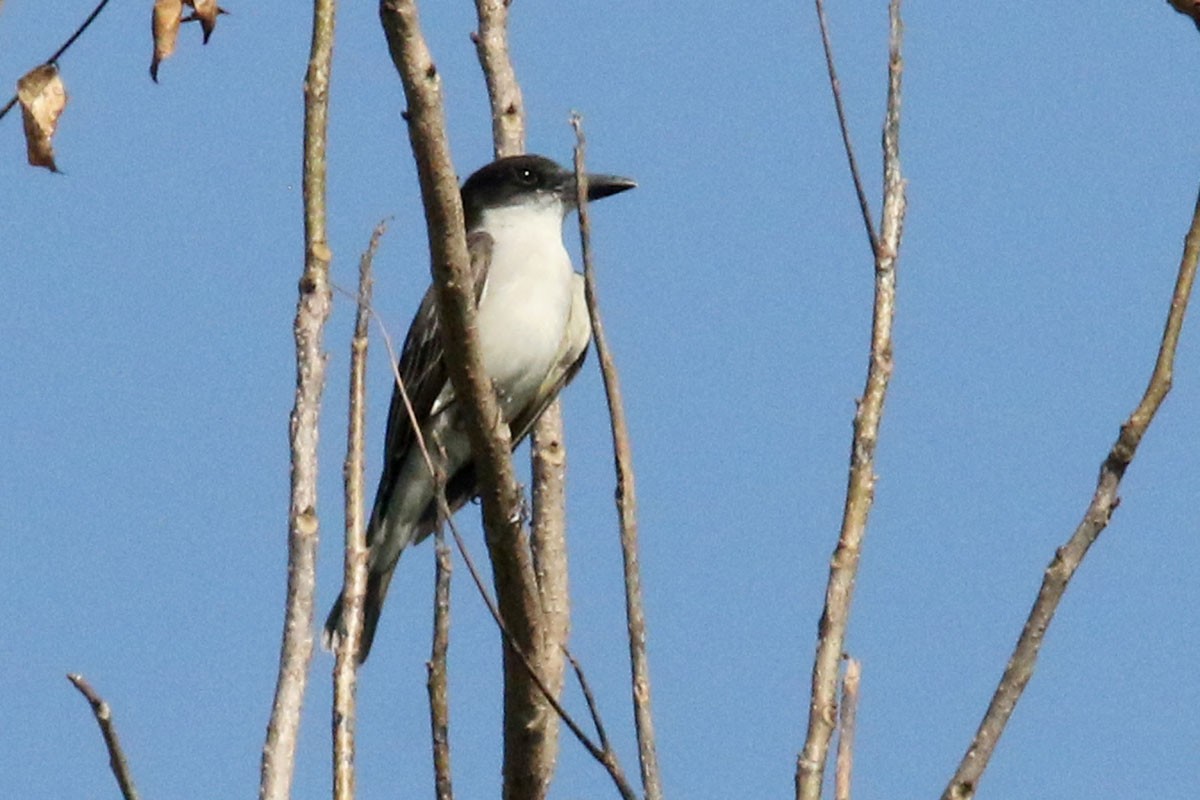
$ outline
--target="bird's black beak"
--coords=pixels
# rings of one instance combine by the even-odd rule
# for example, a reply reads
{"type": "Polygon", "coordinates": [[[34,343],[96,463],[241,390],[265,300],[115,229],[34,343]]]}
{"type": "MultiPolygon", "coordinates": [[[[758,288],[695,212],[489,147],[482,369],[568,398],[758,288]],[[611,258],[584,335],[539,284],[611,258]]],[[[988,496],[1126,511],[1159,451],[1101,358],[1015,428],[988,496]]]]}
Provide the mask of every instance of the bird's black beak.
{"type": "Polygon", "coordinates": [[[589,202],[610,196],[637,187],[636,181],[625,177],[603,174],[589,174],[587,176],[587,198],[589,202]]]}

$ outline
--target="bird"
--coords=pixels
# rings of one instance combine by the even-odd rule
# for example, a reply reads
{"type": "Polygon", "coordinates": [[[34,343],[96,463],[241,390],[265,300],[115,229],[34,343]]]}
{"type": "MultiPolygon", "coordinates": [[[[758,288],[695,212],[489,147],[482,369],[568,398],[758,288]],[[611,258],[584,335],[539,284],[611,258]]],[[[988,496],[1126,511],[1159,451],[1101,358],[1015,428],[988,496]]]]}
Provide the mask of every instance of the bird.
{"type": "MultiPolygon", "coordinates": [[[[565,218],[577,205],[576,175],[545,156],[529,154],[499,158],[477,170],[462,184],[461,195],[477,312],[476,319],[483,368],[492,381],[514,448],[526,437],[538,417],[581,368],[592,335],[582,276],[576,272],[564,245],[562,231],[565,218]]],[[[422,451],[399,385],[394,385],[386,427],[382,470],[366,532],[368,576],[364,607],[364,624],[356,661],[361,664],[369,655],[391,579],[404,549],[430,536],[438,522],[435,482],[422,451]]],[[[436,289],[429,286],[412,320],[399,359],[398,372],[427,446],[437,441],[442,451],[446,500],[452,513],[478,494],[477,477],[463,418],[444,361],[436,289]]],[[[593,201],[635,188],[635,180],[615,175],[588,174],[586,199],[593,201]]],[[[328,616],[322,638],[325,649],[334,650],[344,633],[344,587],[328,616]]]]}

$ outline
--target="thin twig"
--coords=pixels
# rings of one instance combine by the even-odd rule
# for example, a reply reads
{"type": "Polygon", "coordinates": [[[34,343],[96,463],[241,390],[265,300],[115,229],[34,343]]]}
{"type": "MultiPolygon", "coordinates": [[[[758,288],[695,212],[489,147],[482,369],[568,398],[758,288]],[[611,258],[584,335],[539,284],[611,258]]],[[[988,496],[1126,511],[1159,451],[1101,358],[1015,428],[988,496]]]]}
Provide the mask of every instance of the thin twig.
{"type": "Polygon", "coordinates": [[[1043,639],[1069,582],[1090,548],[1108,524],[1118,504],[1120,483],[1142,439],[1171,387],[1175,354],[1195,279],[1200,251],[1200,198],[1199,194],[1187,236],[1153,372],[1140,402],[1122,426],[1118,437],[1101,466],[1095,491],[1080,523],[1066,543],[1057,549],[1045,572],[1039,592],[999,683],[972,742],[942,796],[943,800],[967,800],[972,797],[1009,719],[1033,673],[1043,639]]]}
{"type": "MultiPolygon", "coordinates": [[[[55,64],[62,56],[87,29],[106,6],[110,0],[101,0],[98,4],[76,30],[43,64],[55,64]]],[[[6,115],[18,101],[18,97],[15,93],[0,111],[0,120],[6,115]]]]}
{"type": "Polygon", "coordinates": [[[658,764],[651,701],[651,688],[646,645],[646,629],[637,544],[638,540],[635,483],[630,442],[617,369],[605,336],[598,303],[590,242],[590,222],[587,205],[587,185],[584,157],[586,144],[580,116],[574,113],[570,119],[577,138],[574,155],[580,235],[586,294],[593,336],[610,414],[617,487],[615,497],[620,523],[620,536],[623,560],[626,609],[635,724],[638,742],[641,774],[646,800],[660,800],[662,796],[661,777],[658,764]]]}
{"type": "Polygon", "coordinates": [[[902,66],[900,0],[891,0],[889,7],[890,24],[887,104],[883,140],[884,185],[881,242],[874,248],[875,284],[870,356],[864,392],[855,414],[847,491],[839,539],[832,556],[824,606],[818,629],[818,641],[813,663],[808,726],[804,745],[797,759],[795,780],[797,800],[820,800],[831,735],[835,726],[838,673],[845,642],[854,585],[867,523],[873,501],[875,480],[874,458],[888,385],[893,368],[892,330],[895,308],[895,269],[901,241],[905,209],[905,194],[899,159],[899,139],[902,66]]]}
{"type": "Polygon", "coordinates": [[[583,694],[599,739],[601,748],[605,751],[611,751],[612,747],[609,739],[590,685],[579,662],[569,650],[564,647],[564,652],[572,667],[583,694]]]}
{"type": "Polygon", "coordinates": [[[444,528],[450,511],[445,496],[446,474],[446,454],[441,442],[435,441],[439,455],[433,470],[436,496],[438,500],[438,517],[435,532],[435,587],[433,633],[430,659],[427,663],[427,691],[429,696],[432,750],[435,781],[435,795],[438,800],[452,800],[453,796],[449,735],[449,712],[447,658],[450,632],[450,584],[452,569],[451,552],[445,541],[444,528]]]}
{"type": "Polygon", "coordinates": [[[261,763],[260,800],[285,800],[290,797],[301,712],[313,646],[313,609],[319,522],[317,513],[318,425],[325,378],[326,359],[323,347],[324,328],[332,303],[327,271],[332,257],[326,235],[326,149],[329,84],[334,33],[335,0],[314,0],[313,33],[305,89],[303,180],[305,259],[294,326],[296,349],[296,395],[290,421],[291,479],[289,518],[287,598],[276,690],[261,763]]]}
{"type": "Polygon", "coordinates": [[[851,790],[854,754],[854,741],[861,674],[861,663],[853,658],[848,658],[842,684],[836,757],[834,800],[851,800],[851,790]]]}
{"type": "Polygon", "coordinates": [[[363,480],[366,399],[365,387],[372,285],[372,263],[387,222],[381,221],[373,231],[367,248],[360,258],[354,332],[351,344],[347,449],[343,470],[345,511],[344,581],[343,602],[344,635],[339,637],[333,676],[333,707],[332,712],[334,796],[337,800],[351,800],[355,794],[355,750],[357,654],[363,626],[363,609],[367,579],[367,552],[363,514],[364,491],[363,480]]]}
{"type": "Polygon", "coordinates": [[[73,673],[66,675],[68,679],[88,701],[101,732],[109,755],[110,766],[125,800],[137,800],[139,795],[134,785],[128,761],[121,747],[110,707],[94,690],[81,674],[73,673]]]}
{"type": "Polygon", "coordinates": [[[829,80],[833,96],[842,139],[863,220],[873,253],[878,252],[878,238],[853,147],[842,97],[841,86],[836,70],[824,0],[815,0],[822,42],[829,80]]]}

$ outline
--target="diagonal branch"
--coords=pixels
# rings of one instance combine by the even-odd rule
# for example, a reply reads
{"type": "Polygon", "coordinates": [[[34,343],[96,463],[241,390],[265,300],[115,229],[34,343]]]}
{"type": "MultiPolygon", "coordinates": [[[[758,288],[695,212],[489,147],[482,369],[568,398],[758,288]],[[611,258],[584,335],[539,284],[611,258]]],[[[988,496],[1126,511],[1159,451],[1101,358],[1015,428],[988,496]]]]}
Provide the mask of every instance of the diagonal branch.
{"type": "Polygon", "coordinates": [[[1032,675],[1045,634],[1070,580],[1093,544],[1107,525],[1119,502],[1118,487],[1139,445],[1171,387],[1175,355],[1200,256],[1200,199],[1199,195],[1185,244],[1154,369],[1141,401],[1122,426],[1118,437],[1101,467],[1094,495],[1078,526],[1067,542],[1056,551],[1045,572],[1039,592],[997,688],[972,742],[942,796],[943,800],[966,800],[972,798],[1003,731],[1032,675]]]}
{"type": "MultiPolygon", "coordinates": [[[[55,64],[62,56],[82,35],[111,0],[101,0],[69,38],[43,63],[48,64],[55,64]]],[[[6,115],[18,101],[18,96],[14,94],[11,98],[0,110],[0,120],[6,115]]]]}
{"type": "Polygon", "coordinates": [[[815,0],[824,54],[842,140],[860,209],[873,253],[878,251],[878,239],[851,139],[841,91],[841,86],[836,69],[824,0],[815,0]]]}
{"type": "Polygon", "coordinates": [[[68,679],[89,703],[102,734],[110,759],[110,766],[123,796],[124,800],[138,800],[139,795],[134,785],[129,765],[120,744],[110,706],[94,690],[80,673],[67,674],[68,679]]]}
{"type": "Polygon", "coordinates": [[[285,800],[290,796],[301,712],[313,646],[313,610],[319,522],[317,514],[318,425],[325,380],[326,357],[323,348],[324,327],[330,312],[332,298],[327,274],[332,256],[326,236],[326,146],[328,122],[328,96],[334,34],[335,0],[314,0],[311,52],[304,86],[305,94],[303,177],[305,260],[294,326],[296,353],[296,393],[290,420],[291,482],[289,510],[287,599],[276,689],[261,762],[260,800],[285,800]]]}
{"type": "Polygon", "coordinates": [[[631,448],[617,370],[605,336],[598,305],[590,242],[590,222],[587,205],[587,178],[584,166],[585,141],[580,117],[576,114],[570,119],[577,138],[574,161],[577,184],[577,199],[586,295],[595,346],[602,375],[610,414],[617,486],[616,500],[620,521],[620,533],[623,561],[627,623],[632,679],[632,693],[642,781],[646,800],[660,800],[662,796],[661,777],[658,764],[652,711],[649,666],[646,651],[646,629],[637,546],[638,536],[635,487],[631,448]]]}
{"type": "Polygon", "coordinates": [[[883,139],[884,185],[883,212],[879,245],[874,248],[875,288],[870,355],[865,386],[855,417],[847,491],[840,534],[831,561],[824,608],[819,624],[817,648],[813,664],[808,726],[805,742],[796,762],[796,800],[820,800],[829,746],[836,719],[836,698],[839,663],[843,652],[856,574],[874,494],[874,458],[889,380],[893,369],[892,328],[895,310],[895,268],[901,242],[905,207],[905,194],[899,159],[899,138],[902,66],[900,0],[891,0],[889,8],[890,27],[887,107],[883,139]]]}

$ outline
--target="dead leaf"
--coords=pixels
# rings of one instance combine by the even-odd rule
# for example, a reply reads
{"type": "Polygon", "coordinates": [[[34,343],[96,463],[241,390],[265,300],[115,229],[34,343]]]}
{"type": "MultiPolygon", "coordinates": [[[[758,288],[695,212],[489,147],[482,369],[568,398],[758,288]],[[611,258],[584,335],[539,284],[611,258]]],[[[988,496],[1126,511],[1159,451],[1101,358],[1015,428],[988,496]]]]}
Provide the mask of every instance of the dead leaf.
{"type": "Polygon", "coordinates": [[[1198,29],[1200,29],[1200,3],[1196,0],[1168,0],[1172,7],[1180,13],[1188,16],[1192,18],[1198,29]]]}
{"type": "Polygon", "coordinates": [[[185,0],[195,11],[184,20],[184,22],[199,21],[203,32],[203,43],[207,44],[215,28],[217,17],[228,12],[218,6],[217,0],[185,0]]]}
{"type": "Polygon", "coordinates": [[[154,48],[150,70],[151,77],[156,83],[159,64],[174,52],[178,32],[182,17],[183,0],[155,0],[152,16],[152,31],[154,48]]]}
{"type": "Polygon", "coordinates": [[[52,140],[57,125],[57,121],[67,102],[67,95],[57,67],[51,64],[42,64],[19,79],[17,85],[18,99],[22,109],[28,161],[31,165],[45,167],[54,172],[58,172],[54,159],[52,140]]]}

